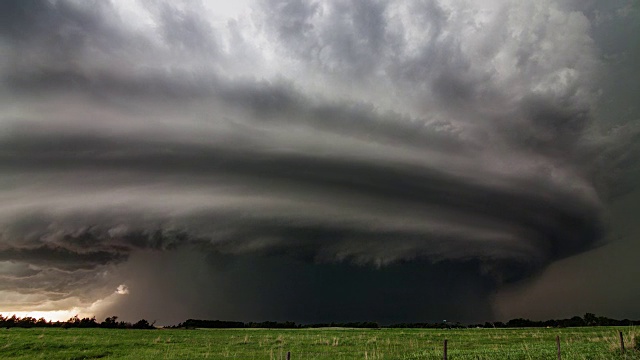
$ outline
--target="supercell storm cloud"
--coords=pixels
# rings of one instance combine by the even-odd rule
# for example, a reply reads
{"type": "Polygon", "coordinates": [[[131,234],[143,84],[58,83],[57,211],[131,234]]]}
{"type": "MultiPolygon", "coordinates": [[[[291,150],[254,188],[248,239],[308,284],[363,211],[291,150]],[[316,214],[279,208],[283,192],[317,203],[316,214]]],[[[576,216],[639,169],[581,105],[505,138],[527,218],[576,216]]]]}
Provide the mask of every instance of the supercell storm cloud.
{"type": "MultiPolygon", "coordinates": [[[[249,320],[419,320],[453,316],[462,319],[491,319],[491,294],[500,286],[535,275],[552,262],[601,246],[606,233],[607,200],[613,190],[612,162],[633,161],[619,143],[633,141],[638,127],[603,136],[596,126],[606,64],[593,30],[607,12],[592,5],[550,1],[351,1],[176,2],[62,1],[4,1],[0,6],[0,278],[0,311],[83,309],[90,314],[156,318],[166,322],[192,317],[249,320]]],[[[630,4],[626,16],[638,16],[630,4]]]]}

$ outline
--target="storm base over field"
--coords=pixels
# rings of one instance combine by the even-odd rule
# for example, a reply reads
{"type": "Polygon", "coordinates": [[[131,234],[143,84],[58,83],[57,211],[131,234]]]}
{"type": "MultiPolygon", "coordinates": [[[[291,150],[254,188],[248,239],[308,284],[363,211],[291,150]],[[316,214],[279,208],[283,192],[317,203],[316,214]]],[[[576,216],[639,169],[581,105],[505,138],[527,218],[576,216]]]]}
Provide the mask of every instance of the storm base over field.
{"type": "Polygon", "coordinates": [[[190,318],[243,320],[420,322],[437,320],[482,321],[508,316],[562,316],[615,310],[612,316],[639,317],[637,278],[613,276],[638,272],[631,254],[640,250],[632,214],[639,209],[638,192],[640,120],[638,73],[640,8],[632,0],[600,3],[593,1],[283,1],[88,1],[56,0],[48,1],[2,1],[0,9],[0,313],[106,316],[174,323],[190,318]],[[594,275],[592,283],[576,281],[583,274],[594,275]],[[561,293],[564,300],[560,308],[553,299],[561,293]]]}

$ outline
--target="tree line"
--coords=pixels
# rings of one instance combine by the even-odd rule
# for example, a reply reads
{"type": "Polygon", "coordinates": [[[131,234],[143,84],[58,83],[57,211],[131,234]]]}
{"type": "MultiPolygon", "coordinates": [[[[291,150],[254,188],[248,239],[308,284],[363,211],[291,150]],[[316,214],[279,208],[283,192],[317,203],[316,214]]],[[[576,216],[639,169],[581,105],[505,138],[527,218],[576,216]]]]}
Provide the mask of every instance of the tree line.
{"type": "Polygon", "coordinates": [[[640,325],[640,320],[631,320],[627,319],[619,320],[601,316],[597,316],[592,313],[586,313],[583,317],[577,316],[567,319],[536,321],[520,318],[510,320],[505,323],[499,322],[471,325],[468,327],[501,328],[534,327],[574,327],[597,326],[635,326],[640,325]]]}
{"type": "Polygon", "coordinates": [[[198,328],[258,328],[281,329],[317,328],[324,327],[366,328],[380,328],[380,324],[373,322],[354,322],[340,323],[334,322],[328,323],[306,324],[298,324],[290,321],[284,322],[265,321],[263,322],[246,322],[211,320],[188,319],[184,322],[174,326],[170,326],[167,328],[193,329],[198,328]]]}
{"type": "MultiPolygon", "coordinates": [[[[640,320],[619,320],[596,315],[592,313],[586,313],[583,317],[577,316],[565,319],[556,319],[541,321],[537,321],[521,318],[513,319],[506,322],[489,322],[466,325],[455,321],[403,323],[388,325],[381,325],[375,322],[339,322],[304,324],[298,324],[290,321],[284,322],[267,321],[261,322],[249,322],[189,319],[177,325],[166,327],[178,329],[215,328],[250,328],[293,329],[331,327],[380,329],[381,328],[429,328],[446,329],[469,328],[508,328],[541,327],[561,328],[567,327],[602,326],[640,326],[640,320]]],[[[81,318],[75,316],[66,321],[48,321],[43,318],[37,319],[30,317],[21,318],[16,316],[7,317],[0,315],[0,327],[10,328],[15,327],[26,328],[41,327],[64,328],[100,328],[123,329],[155,329],[155,322],[149,323],[145,318],[134,323],[119,321],[117,316],[107,317],[103,322],[98,322],[95,317],[89,318],[81,318]]]]}
{"type": "Polygon", "coordinates": [[[126,329],[155,329],[154,322],[150,323],[146,320],[142,319],[134,323],[121,321],[117,321],[118,317],[116,316],[107,317],[104,321],[98,323],[95,317],[87,318],[79,318],[77,315],[66,321],[48,321],[43,318],[36,319],[32,317],[19,317],[15,316],[7,317],[0,315],[0,327],[10,328],[14,327],[25,328],[31,328],[35,327],[44,328],[103,328],[126,329]]]}
{"type": "Polygon", "coordinates": [[[511,328],[534,327],[549,327],[556,328],[573,327],[596,326],[625,326],[640,325],[640,320],[619,320],[601,316],[597,316],[592,313],[586,313],[583,317],[577,316],[565,319],[556,319],[541,321],[537,321],[521,318],[513,319],[506,322],[489,322],[467,325],[454,321],[407,323],[400,323],[389,325],[381,325],[375,322],[354,322],[340,323],[336,322],[326,323],[304,324],[298,324],[294,322],[275,322],[271,321],[259,322],[247,322],[211,320],[205,320],[189,319],[184,322],[169,328],[174,328],[190,329],[201,328],[284,328],[288,329],[305,328],[335,327],[356,328],[424,328],[445,329],[468,328],[511,328]]]}

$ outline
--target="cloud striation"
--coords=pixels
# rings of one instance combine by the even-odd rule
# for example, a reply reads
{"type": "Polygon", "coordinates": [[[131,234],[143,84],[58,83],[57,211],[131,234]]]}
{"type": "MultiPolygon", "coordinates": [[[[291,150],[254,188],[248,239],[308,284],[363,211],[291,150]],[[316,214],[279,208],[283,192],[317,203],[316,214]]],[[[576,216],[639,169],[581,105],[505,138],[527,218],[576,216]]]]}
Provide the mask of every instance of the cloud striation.
{"type": "Polygon", "coordinates": [[[599,80],[605,69],[594,36],[590,10],[568,2],[468,1],[285,1],[241,2],[233,8],[223,2],[56,1],[4,1],[0,6],[0,128],[0,310],[83,308],[101,316],[147,317],[173,323],[191,317],[249,320],[344,321],[348,320],[419,321],[445,318],[468,320],[492,318],[491,296],[500,285],[529,278],[552,262],[598,247],[606,231],[605,202],[611,182],[599,154],[620,158],[609,138],[598,137],[594,129],[599,80]]]}

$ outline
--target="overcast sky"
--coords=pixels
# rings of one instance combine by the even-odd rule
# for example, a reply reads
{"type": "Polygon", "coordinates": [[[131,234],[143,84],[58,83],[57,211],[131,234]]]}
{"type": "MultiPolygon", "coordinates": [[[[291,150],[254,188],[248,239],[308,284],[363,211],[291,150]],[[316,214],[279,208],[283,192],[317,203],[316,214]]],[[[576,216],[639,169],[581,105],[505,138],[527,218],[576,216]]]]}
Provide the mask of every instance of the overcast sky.
{"type": "Polygon", "coordinates": [[[0,1],[0,312],[65,317],[76,314],[154,320],[166,324],[193,318],[245,320],[342,321],[370,320],[383,322],[568,317],[589,312],[618,317],[640,318],[637,262],[640,158],[640,73],[640,6],[632,0],[599,2],[574,0],[496,1],[435,0],[427,1],[153,1],[0,1]]]}

